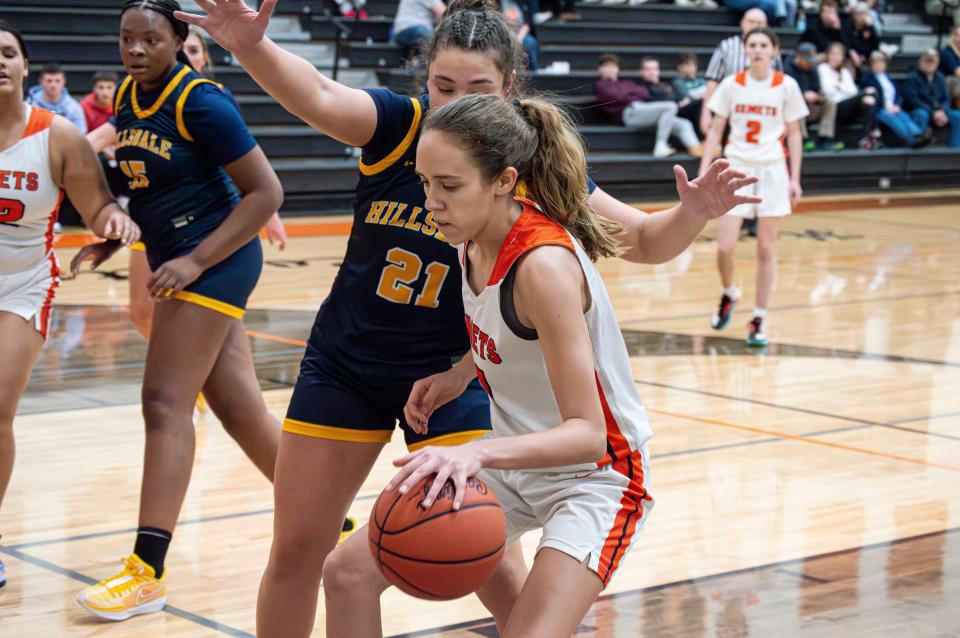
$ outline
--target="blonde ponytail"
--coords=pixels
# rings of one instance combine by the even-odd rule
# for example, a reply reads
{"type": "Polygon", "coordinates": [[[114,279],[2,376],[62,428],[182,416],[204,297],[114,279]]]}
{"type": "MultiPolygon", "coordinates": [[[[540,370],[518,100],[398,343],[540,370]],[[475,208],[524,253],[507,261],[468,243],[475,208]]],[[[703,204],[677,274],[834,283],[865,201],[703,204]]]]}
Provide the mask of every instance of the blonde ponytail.
{"type": "Polygon", "coordinates": [[[442,131],[459,139],[464,149],[471,155],[490,180],[512,165],[526,186],[532,200],[539,204],[544,214],[571,232],[592,259],[619,254],[616,235],[622,231],[621,225],[599,217],[588,204],[586,161],[582,142],[568,116],[555,105],[535,97],[507,103],[497,96],[488,94],[470,94],[458,98],[432,113],[425,122],[424,129],[442,131]]]}

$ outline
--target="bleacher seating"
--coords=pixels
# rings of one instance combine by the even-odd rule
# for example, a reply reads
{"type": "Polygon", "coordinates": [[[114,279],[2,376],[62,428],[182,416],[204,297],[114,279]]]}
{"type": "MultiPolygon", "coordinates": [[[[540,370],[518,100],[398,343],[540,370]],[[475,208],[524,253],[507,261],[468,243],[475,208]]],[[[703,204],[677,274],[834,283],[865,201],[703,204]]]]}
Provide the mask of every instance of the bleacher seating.
{"type": "MultiPolygon", "coordinates": [[[[542,68],[556,61],[568,62],[572,71],[559,75],[541,73],[523,78],[529,90],[549,93],[576,114],[588,149],[593,176],[607,190],[621,197],[669,199],[674,195],[672,165],[677,160],[693,173],[697,163],[690,157],[658,159],[651,157],[652,135],[602,123],[594,108],[595,61],[602,52],[617,52],[623,63],[623,77],[635,80],[641,57],[649,55],[659,58],[665,79],[672,79],[677,57],[682,52],[698,53],[702,72],[715,45],[723,38],[738,32],[737,15],[730,11],[650,3],[637,7],[586,4],[578,7],[584,21],[572,23],[549,22],[538,27],[542,68]]],[[[277,171],[287,193],[284,212],[347,212],[356,180],[356,150],[308,128],[263,92],[241,68],[232,65],[230,53],[211,43],[217,79],[233,91],[247,121],[277,171]]],[[[60,62],[66,72],[70,91],[79,98],[89,90],[95,70],[112,70],[122,74],[117,45],[120,0],[4,0],[0,15],[20,27],[30,47],[33,78],[45,62],[60,62]]],[[[311,48],[329,59],[338,30],[345,40],[341,49],[349,69],[375,71],[380,84],[402,91],[415,92],[419,78],[402,67],[402,52],[387,40],[398,0],[370,0],[365,7],[374,17],[369,20],[349,20],[336,17],[336,5],[330,0],[281,0],[276,14],[302,30],[285,45],[311,48]]],[[[804,161],[804,186],[807,192],[875,188],[880,178],[888,178],[894,187],[939,186],[960,176],[960,154],[941,148],[917,150],[887,149],[872,152],[808,153],[804,161]]],[[[910,39],[930,28],[888,26],[883,40],[906,48],[910,39]]],[[[915,55],[905,54],[893,58],[889,70],[898,79],[914,63],[915,55]]],[[[796,32],[779,30],[787,55],[800,39],[796,32]]]]}

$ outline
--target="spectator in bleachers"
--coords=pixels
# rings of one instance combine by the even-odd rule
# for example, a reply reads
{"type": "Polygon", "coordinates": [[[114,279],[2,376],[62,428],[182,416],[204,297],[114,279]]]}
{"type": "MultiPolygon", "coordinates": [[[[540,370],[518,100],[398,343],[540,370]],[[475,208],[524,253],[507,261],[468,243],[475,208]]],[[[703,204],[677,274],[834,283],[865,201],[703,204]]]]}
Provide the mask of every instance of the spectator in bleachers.
{"type": "Polygon", "coordinates": [[[861,93],[850,70],[845,66],[846,48],[841,42],[834,42],[826,49],[826,60],[817,67],[821,92],[826,98],[827,112],[822,115],[819,128],[821,147],[830,150],[843,150],[844,144],[836,139],[836,134],[839,129],[852,124],[861,124],[868,133],[860,142],[860,147],[867,149],[875,147],[874,141],[878,136],[874,130],[874,115],[876,100],[874,96],[861,93]]]}
{"type": "Polygon", "coordinates": [[[944,75],[938,70],[939,56],[935,49],[926,50],[919,58],[916,67],[910,71],[903,86],[903,103],[916,123],[924,129],[929,126],[936,128],[949,128],[950,132],[948,144],[949,148],[960,148],[960,110],[951,108],[944,75]]]}
{"type": "Polygon", "coordinates": [[[548,0],[543,2],[542,6],[550,11],[561,21],[578,21],[583,18],[576,10],[576,0],[548,0]]]}
{"type": "Polygon", "coordinates": [[[365,20],[370,18],[370,14],[365,10],[366,0],[337,0],[337,2],[341,15],[345,17],[365,20]]]}
{"type": "Polygon", "coordinates": [[[887,57],[882,51],[875,51],[870,55],[869,62],[870,70],[865,73],[861,84],[865,90],[872,88],[877,98],[877,107],[875,113],[877,121],[885,125],[908,146],[915,146],[925,131],[902,108],[902,97],[898,91],[894,82],[887,73],[887,57]]]}
{"type": "Polygon", "coordinates": [[[707,85],[706,80],[698,76],[698,59],[695,53],[684,53],[679,55],[678,59],[677,70],[679,75],[673,80],[672,85],[674,92],[678,99],[688,98],[692,100],[702,100],[707,90],[707,85]]]}
{"type": "Polygon", "coordinates": [[[66,87],[66,77],[61,67],[57,64],[48,64],[42,68],[38,85],[29,90],[26,100],[28,104],[38,106],[66,118],[85,134],[87,131],[87,125],[83,110],[79,103],[69,93],[66,87]]]}
{"type": "MultiPolygon", "coordinates": [[[[618,56],[611,54],[602,54],[598,62],[598,71],[601,77],[595,84],[595,91],[600,109],[610,122],[637,130],[656,129],[656,140],[653,152],[654,157],[665,157],[675,152],[668,144],[668,139],[674,130],[678,108],[674,101],[651,101],[650,90],[634,81],[619,79],[620,63],[618,56]]],[[[697,139],[694,147],[700,145],[697,139]]]]}
{"type": "Polygon", "coordinates": [[[701,99],[693,99],[689,97],[678,97],[671,85],[661,80],[659,61],[655,58],[647,56],[641,60],[641,79],[640,84],[648,90],[651,102],[667,101],[676,102],[678,110],[671,133],[680,140],[694,157],[699,157],[702,151],[701,142],[696,132],[693,122],[698,120],[703,103],[701,99]]]}
{"type": "Polygon", "coordinates": [[[429,40],[432,36],[435,22],[439,21],[445,13],[446,6],[442,0],[400,0],[394,20],[392,38],[393,42],[403,47],[408,52],[414,51],[420,48],[421,44],[429,40]]]}
{"type": "Polygon", "coordinates": [[[778,0],[722,0],[722,4],[733,11],[740,13],[748,11],[752,9],[758,9],[764,13],[768,22],[773,22],[777,16],[777,10],[778,0]]]}
{"type": "Polygon", "coordinates": [[[944,74],[947,85],[948,92],[951,97],[953,108],[960,108],[960,26],[956,26],[952,29],[950,42],[942,49],[941,54],[940,71],[944,74]]]}
{"type": "Polygon", "coordinates": [[[938,17],[944,16],[951,17],[954,25],[960,27],[960,4],[955,0],[926,0],[925,5],[926,12],[931,16],[938,17]]]}
{"type": "Polygon", "coordinates": [[[876,32],[878,37],[883,37],[884,25],[881,13],[877,6],[879,0],[866,0],[873,26],[876,32]]]}
{"type": "MultiPolygon", "coordinates": [[[[766,14],[762,10],[755,8],[745,12],[740,21],[741,34],[731,36],[721,41],[714,50],[706,70],[707,90],[703,98],[704,103],[708,102],[720,81],[727,76],[745,69],[749,66],[743,43],[743,37],[752,30],[768,26],[766,14]]],[[[704,135],[710,130],[712,115],[709,109],[704,108],[701,113],[700,122],[700,130],[704,135]]],[[[774,59],[774,66],[775,70],[781,70],[780,59],[774,59]]]]}
{"type": "Polygon", "coordinates": [[[93,89],[80,103],[84,113],[87,130],[92,131],[108,121],[113,115],[113,98],[118,80],[117,74],[112,72],[96,72],[93,77],[94,81],[93,89]]]}
{"type": "Polygon", "coordinates": [[[502,0],[501,5],[504,19],[526,54],[529,71],[537,71],[538,67],[539,47],[537,39],[532,35],[530,25],[527,20],[523,10],[514,0],[502,0]]]}
{"type": "Polygon", "coordinates": [[[849,50],[849,55],[855,67],[859,68],[869,60],[871,54],[879,49],[879,37],[874,27],[869,6],[861,2],[853,9],[850,22],[844,27],[844,41],[849,50]]]}
{"type": "Polygon", "coordinates": [[[815,149],[815,143],[811,138],[808,125],[820,120],[823,115],[826,99],[821,93],[819,77],[817,68],[818,56],[815,45],[809,42],[802,42],[797,47],[793,56],[787,59],[784,66],[785,72],[797,82],[809,110],[809,114],[805,120],[801,121],[801,130],[805,140],[804,151],[810,151],[815,149]]]}
{"type": "Polygon", "coordinates": [[[828,46],[834,42],[844,42],[843,32],[839,12],[839,7],[836,0],[822,0],[818,17],[810,17],[806,29],[801,37],[801,42],[810,42],[814,44],[818,51],[826,51],[828,46]]]}

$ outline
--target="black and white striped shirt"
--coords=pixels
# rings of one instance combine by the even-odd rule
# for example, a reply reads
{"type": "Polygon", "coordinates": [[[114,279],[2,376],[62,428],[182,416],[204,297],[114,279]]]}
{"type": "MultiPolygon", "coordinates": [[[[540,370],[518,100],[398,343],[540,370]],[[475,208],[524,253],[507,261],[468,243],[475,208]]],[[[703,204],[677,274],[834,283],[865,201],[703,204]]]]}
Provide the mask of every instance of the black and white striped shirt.
{"type": "MultiPolygon", "coordinates": [[[[707,80],[719,82],[728,76],[745,69],[750,65],[746,56],[742,36],[738,34],[725,39],[717,46],[712,55],[705,74],[707,80]]],[[[778,70],[782,70],[780,58],[776,57],[773,62],[773,67],[778,70]]]]}

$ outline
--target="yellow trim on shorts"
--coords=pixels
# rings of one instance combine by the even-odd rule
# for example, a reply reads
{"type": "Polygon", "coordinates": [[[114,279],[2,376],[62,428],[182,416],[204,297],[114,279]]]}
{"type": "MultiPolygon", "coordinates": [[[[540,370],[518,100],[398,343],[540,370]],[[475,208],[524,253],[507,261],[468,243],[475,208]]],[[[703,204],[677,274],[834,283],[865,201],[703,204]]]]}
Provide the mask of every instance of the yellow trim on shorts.
{"type": "Polygon", "coordinates": [[[173,298],[214,310],[233,318],[242,319],[245,313],[244,309],[235,306],[216,299],[188,291],[181,291],[174,295],[173,298]]]}
{"type": "Polygon", "coordinates": [[[361,159],[359,162],[359,169],[362,174],[366,176],[370,176],[379,173],[393,165],[408,149],[412,143],[418,132],[422,114],[420,101],[414,98],[410,98],[413,104],[414,110],[414,115],[410,126],[405,136],[394,150],[384,158],[372,165],[366,165],[361,159]]]}
{"type": "Polygon", "coordinates": [[[490,430],[468,430],[439,436],[426,440],[407,445],[408,451],[413,452],[429,445],[444,446],[454,446],[464,444],[480,438],[492,431],[490,430]]]}
{"type": "Polygon", "coordinates": [[[137,97],[137,83],[133,82],[131,90],[131,105],[136,116],[141,120],[151,117],[161,108],[168,97],[176,88],[187,74],[193,70],[185,64],[182,69],[171,79],[153,105],[147,109],[141,109],[137,97]]]}
{"type": "Polygon", "coordinates": [[[146,248],[144,243],[139,241],[129,246],[129,250],[136,251],[145,252],[146,248]]]}
{"type": "Polygon", "coordinates": [[[283,422],[283,431],[315,438],[365,443],[388,443],[391,439],[393,430],[370,430],[343,428],[309,423],[287,418],[283,422]]]}
{"type": "Polygon", "coordinates": [[[194,138],[191,136],[186,127],[183,116],[183,111],[187,98],[194,87],[200,84],[209,83],[222,89],[222,86],[210,80],[202,78],[197,78],[188,83],[179,96],[175,106],[175,117],[178,130],[182,137],[188,141],[193,142],[194,138]]]}

